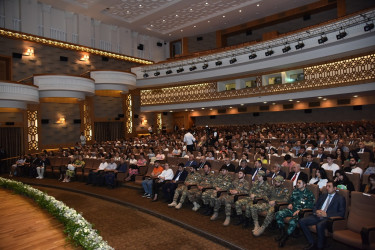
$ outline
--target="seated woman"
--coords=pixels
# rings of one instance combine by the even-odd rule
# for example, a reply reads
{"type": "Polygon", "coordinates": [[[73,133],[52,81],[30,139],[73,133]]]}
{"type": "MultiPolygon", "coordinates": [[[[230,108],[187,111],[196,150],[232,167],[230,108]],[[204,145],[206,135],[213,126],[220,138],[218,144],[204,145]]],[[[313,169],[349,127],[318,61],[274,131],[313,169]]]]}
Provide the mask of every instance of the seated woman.
{"type": "Polygon", "coordinates": [[[174,147],[174,149],[172,151],[172,156],[175,157],[180,157],[181,155],[181,151],[178,146],[177,143],[174,147]]]}
{"type": "Polygon", "coordinates": [[[346,159],[345,155],[341,149],[342,148],[337,148],[334,156],[335,158],[336,159],[342,163],[338,164],[339,165],[342,167],[343,166],[346,159]]]}
{"type": "Polygon", "coordinates": [[[370,176],[369,174],[368,180],[368,184],[366,186],[364,190],[364,193],[373,194],[375,194],[375,174],[371,174],[370,176]]]}
{"type": "Polygon", "coordinates": [[[24,155],[20,155],[16,162],[16,163],[11,166],[11,168],[10,172],[9,177],[13,177],[13,175],[17,175],[17,168],[21,168],[25,163],[26,161],[26,157],[24,155]]]}
{"type": "Polygon", "coordinates": [[[335,173],[334,183],[336,183],[338,189],[343,189],[351,191],[355,191],[353,183],[348,179],[344,170],[337,170],[335,173]]]}
{"type": "Polygon", "coordinates": [[[80,154],[76,160],[75,160],[73,164],[68,164],[68,169],[66,170],[66,174],[64,179],[63,182],[70,182],[70,179],[75,176],[76,170],[76,168],[82,168],[85,164],[85,162],[83,160],[81,155],[80,154]]]}
{"type": "Polygon", "coordinates": [[[322,168],[318,168],[320,169],[317,169],[315,174],[316,176],[309,181],[309,184],[315,184],[319,186],[320,191],[322,191],[323,187],[325,187],[328,181],[326,171],[322,168]]]}
{"type": "Polygon", "coordinates": [[[158,194],[159,190],[168,180],[172,180],[174,176],[173,170],[171,169],[170,168],[168,163],[165,163],[164,165],[164,169],[161,173],[161,174],[156,177],[158,177],[154,182],[152,187],[153,189],[152,193],[154,194],[153,200],[151,201],[157,201],[158,199],[158,194]]]}
{"type": "Polygon", "coordinates": [[[145,166],[147,165],[147,161],[144,157],[144,155],[142,152],[139,156],[139,159],[137,161],[137,165],[138,167],[145,166]]]}
{"type": "Polygon", "coordinates": [[[129,164],[132,164],[137,165],[138,162],[137,159],[136,159],[134,154],[131,154],[129,160],[129,164]]]}
{"type": "MultiPolygon", "coordinates": [[[[70,165],[73,165],[75,160],[74,158],[69,158],[69,163],[66,165],[60,167],[60,177],[58,181],[61,181],[66,182],[64,181],[66,178],[66,172],[70,165]]],[[[72,168],[71,166],[70,168],[72,168]]]]}

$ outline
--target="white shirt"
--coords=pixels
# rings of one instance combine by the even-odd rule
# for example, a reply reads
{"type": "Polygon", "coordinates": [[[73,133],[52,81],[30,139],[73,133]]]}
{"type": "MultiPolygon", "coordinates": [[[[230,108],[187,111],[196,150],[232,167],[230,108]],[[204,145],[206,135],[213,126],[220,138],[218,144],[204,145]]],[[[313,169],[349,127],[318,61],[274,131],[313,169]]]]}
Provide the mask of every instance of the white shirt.
{"type": "Polygon", "coordinates": [[[83,135],[81,135],[80,138],[81,144],[84,145],[86,144],[86,137],[83,135]]]}
{"type": "Polygon", "coordinates": [[[363,173],[363,172],[362,168],[358,167],[357,167],[353,169],[352,168],[351,173],[359,173],[361,178],[363,173]]]}
{"type": "Polygon", "coordinates": [[[324,163],[322,166],[323,169],[327,170],[331,170],[333,171],[333,175],[335,175],[335,172],[341,168],[337,165],[338,164],[332,163],[332,165],[327,164],[329,163],[324,163]]]}
{"type": "Polygon", "coordinates": [[[314,184],[318,181],[320,181],[316,184],[319,186],[319,190],[320,189],[326,186],[326,185],[328,181],[327,179],[319,179],[315,177],[316,178],[312,178],[309,182],[309,184],[314,184]]]}
{"type": "Polygon", "coordinates": [[[174,176],[173,171],[172,169],[167,169],[169,170],[163,170],[161,174],[157,177],[161,178],[159,177],[164,177],[165,179],[163,180],[172,180],[174,176]]]}
{"type": "Polygon", "coordinates": [[[137,159],[133,158],[135,159],[130,159],[129,162],[129,164],[132,164],[137,165],[137,159]]]}
{"type": "Polygon", "coordinates": [[[103,162],[105,163],[101,163],[99,166],[98,170],[103,170],[107,168],[108,164],[107,162],[103,162]]]}
{"type": "Polygon", "coordinates": [[[185,134],[184,137],[184,142],[188,145],[193,145],[193,144],[195,140],[194,136],[189,132],[185,134]]]}
{"type": "Polygon", "coordinates": [[[325,207],[327,202],[330,200],[331,203],[334,197],[335,193],[332,194],[328,194],[326,199],[321,208],[319,209],[323,210],[325,207]]]}
{"type": "Polygon", "coordinates": [[[293,182],[293,186],[296,186],[298,180],[299,174],[302,172],[298,172],[296,173],[292,176],[291,181],[294,177],[295,178],[293,182]]]}
{"type": "Polygon", "coordinates": [[[117,168],[117,164],[115,163],[110,163],[108,164],[106,169],[111,170],[115,170],[117,168]]]}

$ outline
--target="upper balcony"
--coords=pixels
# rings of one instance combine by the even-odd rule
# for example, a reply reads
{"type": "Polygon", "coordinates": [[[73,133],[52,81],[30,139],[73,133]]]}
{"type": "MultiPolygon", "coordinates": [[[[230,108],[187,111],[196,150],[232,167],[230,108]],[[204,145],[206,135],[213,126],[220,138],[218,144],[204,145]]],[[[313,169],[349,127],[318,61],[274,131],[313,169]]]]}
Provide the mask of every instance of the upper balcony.
{"type": "Polygon", "coordinates": [[[26,109],[28,104],[35,104],[39,103],[39,96],[38,87],[34,85],[30,84],[23,84],[15,82],[7,81],[0,81],[0,107],[5,108],[13,108],[26,109]]]}

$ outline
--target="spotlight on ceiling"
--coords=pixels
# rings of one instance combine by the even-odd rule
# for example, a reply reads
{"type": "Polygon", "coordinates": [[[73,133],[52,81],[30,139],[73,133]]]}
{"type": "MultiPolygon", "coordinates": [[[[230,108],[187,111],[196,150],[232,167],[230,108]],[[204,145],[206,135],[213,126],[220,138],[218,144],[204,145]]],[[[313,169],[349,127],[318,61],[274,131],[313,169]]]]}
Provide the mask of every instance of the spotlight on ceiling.
{"type": "Polygon", "coordinates": [[[207,64],[209,63],[205,63],[202,67],[202,69],[207,69],[209,65],[207,64]]]}
{"type": "Polygon", "coordinates": [[[179,73],[183,72],[184,70],[183,66],[182,68],[181,66],[179,69],[178,68],[176,72],[179,73]]]}
{"type": "Polygon", "coordinates": [[[216,61],[215,65],[218,66],[222,65],[222,61],[218,60],[219,61],[216,61]]]}
{"type": "Polygon", "coordinates": [[[189,70],[192,71],[196,70],[198,68],[194,65],[190,67],[189,70]]]}
{"type": "Polygon", "coordinates": [[[143,78],[145,78],[149,77],[148,73],[146,71],[143,75],[143,78]]]}
{"type": "Polygon", "coordinates": [[[339,32],[340,33],[336,35],[337,40],[339,40],[347,36],[347,32],[346,31],[341,29],[339,32]]]}
{"type": "Polygon", "coordinates": [[[286,45],[282,50],[283,53],[286,53],[291,50],[291,47],[288,45],[286,45]]]}
{"type": "Polygon", "coordinates": [[[318,43],[321,44],[322,44],[328,41],[328,40],[327,36],[323,35],[325,36],[322,35],[320,39],[318,39],[318,43]]]}
{"type": "Polygon", "coordinates": [[[301,49],[305,46],[303,42],[300,40],[299,40],[298,44],[295,46],[296,50],[301,49]]]}
{"type": "Polygon", "coordinates": [[[154,76],[159,76],[160,74],[159,70],[158,72],[157,70],[154,74],[154,76]]]}
{"type": "Polygon", "coordinates": [[[234,62],[237,62],[237,59],[236,58],[232,58],[231,60],[230,58],[230,62],[229,60],[230,64],[236,63],[234,62]]]}
{"type": "Polygon", "coordinates": [[[265,56],[270,56],[275,53],[274,52],[272,49],[268,49],[265,53],[265,56]]]}
{"type": "Polygon", "coordinates": [[[172,70],[170,69],[165,72],[166,74],[167,75],[172,74],[172,70]]]}
{"type": "Polygon", "coordinates": [[[249,56],[250,61],[251,60],[256,58],[257,56],[254,52],[254,50],[249,56]]]}
{"type": "Polygon", "coordinates": [[[366,23],[366,25],[364,27],[364,31],[367,32],[372,30],[373,28],[374,30],[374,23],[366,23]]]}

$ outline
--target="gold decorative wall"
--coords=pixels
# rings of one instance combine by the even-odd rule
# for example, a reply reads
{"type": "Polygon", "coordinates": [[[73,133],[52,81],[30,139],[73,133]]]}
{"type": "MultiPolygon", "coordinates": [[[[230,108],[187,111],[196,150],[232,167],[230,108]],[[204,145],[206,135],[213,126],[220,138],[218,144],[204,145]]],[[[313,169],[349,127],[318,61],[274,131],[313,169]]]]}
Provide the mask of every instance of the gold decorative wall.
{"type": "Polygon", "coordinates": [[[125,94],[125,103],[124,103],[126,122],[126,134],[132,134],[133,132],[133,110],[132,112],[133,105],[132,100],[132,96],[131,94],[127,94],[126,96],[125,94]]]}
{"type": "Polygon", "coordinates": [[[158,113],[157,116],[157,129],[160,134],[162,131],[162,113],[158,113]]]}
{"type": "Polygon", "coordinates": [[[38,151],[39,149],[39,120],[40,122],[38,106],[36,105],[29,105],[27,110],[25,114],[26,114],[26,118],[27,124],[25,127],[26,131],[26,151],[29,153],[33,153],[38,151]]]}
{"type": "Polygon", "coordinates": [[[83,125],[82,123],[84,135],[86,136],[86,139],[88,142],[92,140],[93,138],[93,119],[92,121],[93,113],[93,109],[92,100],[90,97],[86,97],[86,98],[83,102],[81,111],[83,116],[83,125]]]}
{"type": "Polygon", "coordinates": [[[262,86],[261,77],[256,78],[257,88],[246,88],[242,89],[217,92],[217,82],[203,83],[154,89],[141,90],[141,106],[167,104],[174,103],[197,102],[249,97],[271,95],[317,89],[359,84],[371,80],[375,79],[375,54],[362,56],[330,63],[323,64],[304,68],[304,80],[291,83],[269,85],[267,86],[262,86]]]}

